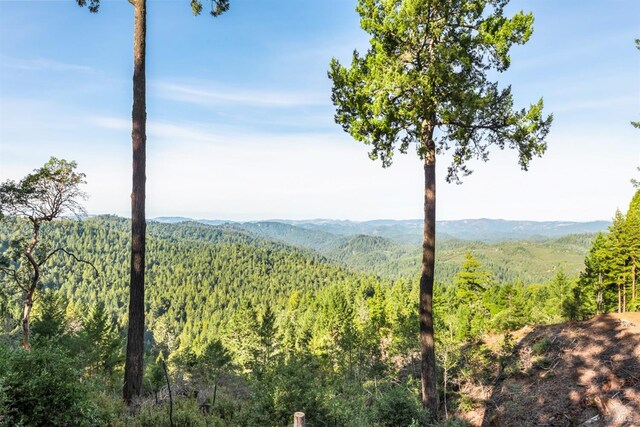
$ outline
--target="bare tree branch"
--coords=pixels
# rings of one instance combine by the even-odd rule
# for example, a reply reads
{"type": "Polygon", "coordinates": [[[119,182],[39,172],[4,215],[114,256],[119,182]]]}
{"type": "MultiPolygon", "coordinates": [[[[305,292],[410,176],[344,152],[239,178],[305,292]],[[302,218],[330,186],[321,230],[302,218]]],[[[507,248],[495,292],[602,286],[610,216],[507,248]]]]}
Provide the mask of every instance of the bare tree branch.
{"type": "Polygon", "coordinates": [[[45,258],[38,263],[38,266],[42,266],[45,263],[54,255],[59,252],[63,252],[71,257],[77,262],[83,263],[88,265],[92,267],[95,272],[97,278],[100,276],[99,272],[95,265],[89,261],[79,258],[73,253],[64,248],[58,248],[48,254],[45,258]]]}

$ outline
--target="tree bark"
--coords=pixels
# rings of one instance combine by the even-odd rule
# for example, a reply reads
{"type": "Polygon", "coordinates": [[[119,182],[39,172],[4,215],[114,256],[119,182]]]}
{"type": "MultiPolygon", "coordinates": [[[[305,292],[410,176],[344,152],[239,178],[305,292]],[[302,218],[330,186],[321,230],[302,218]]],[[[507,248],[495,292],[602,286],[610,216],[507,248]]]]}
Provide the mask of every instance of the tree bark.
{"type": "Polygon", "coordinates": [[[597,314],[601,314],[604,312],[603,303],[603,280],[602,273],[599,273],[599,284],[597,294],[597,314]]]}
{"type": "Polygon", "coordinates": [[[217,391],[217,380],[215,384],[214,382],[214,389],[211,408],[213,410],[215,407],[217,391]]]}
{"type": "Polygon", "coordinates": [[[622,287],[620,283],[618,283],[618,313],[622,313],[622,287]]]}
{"type": "Polygon", "coordinates": [[[434,335],[432,305],[433,294],[435,256],[436,189],[436,158],[435,145],[433,139],[433,127],[427,126],[423,146],[425,150],[424,157],[424,174],[425,178],[424,201],[424,224],[422,270],[420,281],[420,295],[419,314],[421,358],[421,390],[423,407],[429,411],[429,418],[433,420],[437,417],[436,367],[434,344],[434,335]]]}
{"type": "Polygon", "coordinates": [[[635,301],[636,299],[636,266],[635,261],[632,265],[632,301],[635,301]]]}
{"type": "Polygon", "coordinates": [[[29,341],[30,337],[30,315],[33,304],[33,293],[30,289],[26,294],[23,306],[22,328],[23,330],[23,342],[22,342],[24,350],[29,351],[31,349],[29,341]]]}
{"type": "Polygon", "coordinates": [[[31,219],[33,225],[32,240],[24,253],[24,254],[33,269],[33,275],[31,278],[31,282],[26,290],[23,306],[22,328],[23,330],[23,347],[25,351],[30,351],[30,315],[33,304],[33,297],[37,287],[40,277],[40,267],[33,256],[33,251],[38,243],[40,224],[39,220],[32,218],[31,219]]]}
{"type": "Polygon", "coordinates": [[[145,174],[146,156],[146,89],[145,66],[146,32],[146,0],[134,0],[134,65],[133,88],[132,129],[132,145],[133,151],[132,174],[132,192],[131,197],[132,219],[130,285],[129,318],[123,397],[126,403],[130,404],[133,398],[139,396],[141,391],[143,368],[144,336],[145,235],[146,231],[145,212],[145,190],[146,178],[145,174]]]}

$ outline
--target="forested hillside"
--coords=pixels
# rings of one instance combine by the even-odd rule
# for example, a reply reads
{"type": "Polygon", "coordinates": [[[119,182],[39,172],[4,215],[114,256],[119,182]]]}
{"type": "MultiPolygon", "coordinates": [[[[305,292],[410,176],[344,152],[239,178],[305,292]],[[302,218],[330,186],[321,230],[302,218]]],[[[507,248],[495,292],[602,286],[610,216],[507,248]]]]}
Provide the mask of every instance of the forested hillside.
{"type": "MultiPolygon", "coordinates": [[[[254,230],[229,224],[214,226],[191,222],[168,224],[149,223],[146,323],[147,372],[146,393],[167,402],[158,363],[166,359],[175,389],[200,393],[199,400],[181,400],[177,410],[181,416],[198,419],[189,405],[212,405],[208,417],[221,425],[284,425],[295,410],[304,409],[314,425],[341,425],[356,418],[358,425],[406,425],[422,417],[417,393],[418,353],[414,315],[417,309],[417,250],[382,237],[361,235],[338,237],[322,232],[304,230],[278,223],[256,225],[254,230]],[[211,362],[219,367],[207,374],[211,362]],[[399,413],[393,409],[399,404],[405,409],[399,413]],[[295,240],[301,247],[283,243],[295,240]]],[[[441,368],[448,371],[447,389],[442,376],[438,381],[452,408],[464,408],[472,397],[463,390],[482,377],[491,382],[483,357],[500,357],[504,349],[475,345],[462,360],[459,347],[486,333],[499,334],[530,324],[544,324],[596,314],[596,288],[565,267],[584,259],[593,235],[575,235],[549,241],[504,242],[497,244],[451,240],[441,242],[435,301],[441,368]]],[[[49,248],[63,247],[76,256],[91,263],[99,271],[61,252],[48,261],[34,311],[35,357],[56,357],[117,389],[122,367],[122,350],[126,317],[129,220],[104,215],[81,220],[59,219],[43,228],[44,245],[49,248]],[[58,345],[86,354],[80,360],[58,352],[58,345]],[[103,343],[96,352],[87,350],[95,339],[103,343]]],[[[3,341],[10,342],[18,337],[22,297],[5,272],[0,310],[3,317],[3,341]]],[[[0,223],[1,251],[7,257],[14,245],[29,235],[29,223],[8,216],[0,223]]],[[[94,408],[91,424],[114,424],[127,416],[94,408]]],[[[605,287],[602,308],[607,311],[616,310],[615,287],[605,287]]],[[[86,383],[92,400],[111,399],[111,392],[96,392],[86,383]]],[[[25,369],[12,364],[19,354],[7,353],[5,369],[25,369]]],[[[149,423],[161,422],[162,413],[149,413],[149,423]]]]}
{"type": "MultiPolygon", "coordinates": [[[[584,258],[595,234],[568,234],[558,238],[522,240],[509,240],[491,243],[456,239],[442,233],[436,243],[439,255],[436,260],[436,283],[450,283],[464,259],[464,254],[470,250],[485,264],[499,282],[541,283],[551,280],[559,268],[572,276],[577,275],[584,266],[584,258]]],[[[367,234],[335,234],[318,229],[282,222],[263,222],[228,223],[217,227],[248,231],[253,235],[313,250],[330,260],[339,263],[349,269],[372,274],[388,279],[404,278],[410,280],[415,278],[420,266],[421,250],[417,244],[403,243],[397,239],[367,234]]],[[[583,228],[590,228],[589,223],[585,223],[583,228]]],[[[178,220],[175,224],[185,223],[178,220]]],[[[384,224],[391,222],[379,221],[384,224]]]]}
{"type": "MultiPolygon", "coordinates": [[[[436,242],[439,255],[436,259],[436,282],[441,284],[450,283],[462,264],[466,252],[472,252],[491,272],[497,282],[521,282],[527,284],[548,282],[560,268],[572,276],[577,275],[584,265],[584,256],[587,252],[594,235],[584,234],[566,236],[558,239],[523,241],[510,241],[492,244],[454,239],[443,239],[436,242]]],[[[336,260],[358,271],[371,272],[384,277],[394,278],[398,277],[413,278],[419,269],[421,259],[420,248],[413,245],[402,245],[385,238],[361,235],[345,239],[339,246],[322,252],[327,258],[336,260]]]]}
{"type": "MultiPolygon", "coordinates": [[[[183,223],[176,225],[151,224],[149,228],[149,283],[147,320],[151,332],[160,324],[170,329],[184,345],[209,341],[226,327],[231,315],[243,304],[261,305],[268,301],[275,308],[282,308],[294,291],[304,300],[314,291],[330,284],[348,287],[356,287],[365,282],[378,283],[373,277],[355,274],[329,263],[317,254],[263,239],[226,227],[213,227],[196,223],[183,223]]],[[[63,247],[92,263],[100,275],[94,278],[92,269],[82,265],[75,265],[72,259],[61,254],[48,269],[44,287],[59,289],[60,293],[75,304],[93,304],[97,298],[104,301],[107,311],[118,318],[121,326],[127,321],[122,315],[127,299],[128,221],[117,217],[97,217],[80,221],[68,220],[56,221],[45,233],[51,247],[63,247]]],[[[7,221],[2,228],[3,249],[7,247],[13,229],[20,224],[15,221],[7,221]]]]}
{"type": "MultiPolygon", "coordinates": [[[[366,235],[386,238],[401,244],[407,243],[412,244],[420,243],[423,229],[423,220],[384,220],[362,221],[334,220],[282,220],[239,222],[220,220],[195,219],[180,217],[157,217],[154,221],[164,223],[197,222],[210,225],[228,224],[280,239],[288,239],[289,243],[314,246],[321,242],[359,235],[366,235]]],[[[526,221],[491,219],[470,219],[466,220],[447,220],[437,221],[437,232],[439,240],[455,239],[491,243],[522,240],[548,240],[574,234],[592,234],[605,231],[612,222],[606,221],[574,222],[570,221],[526,221]]]]}

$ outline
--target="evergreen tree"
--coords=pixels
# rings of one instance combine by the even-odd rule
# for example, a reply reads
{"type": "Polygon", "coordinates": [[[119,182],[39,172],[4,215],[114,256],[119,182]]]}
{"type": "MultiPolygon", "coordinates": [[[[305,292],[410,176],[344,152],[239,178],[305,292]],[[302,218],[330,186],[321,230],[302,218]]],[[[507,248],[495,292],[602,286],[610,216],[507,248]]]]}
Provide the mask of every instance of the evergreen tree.
{"type": "Polygon", "coordinates": [[[117,365],[121,363],[121,341],[113,322],[109,317],[105,309],[105,305],[102,301],[98,301],[93,307],[84,321],[84,335],[86,342],[86,352],[90,368],[93,373],[103,373],[109,378],[117,365]]]}
{"type": "Polygon", "coordinates": [[[471,305],[478,301],[483,291],[485,291],[491,282],[491,274],[483,269],[481,263],[469,252],[465,253],[465,261],[462,265],[461,269],[454,278],[454,282],[457,286],[457,297],[462,302],[471,305]]]}
{"type": "Polygon", "coordinates": [[[605,280],[609,266],[608,261],[609,257],[607,237],[602,233],[598,233],[595,238],[588,254],[585,259],[585,268],[580,277],[579,284],[583,289],[583,293],[590,293],[592,298],[583,303],[583,308],[588,314],[601,314],[605,312],[605,304],[604,297],[605,289],[607,284],[605,280]],[[595,308],[585,307],[584,306],[588,301],[594,301],[595,308]]]}
{"type": "Polygon", "coordinates": [[[630,262],[628,240],[628,236],[626,232],[626,223],[624,215],[618,210],[617,210],[610,227],[609,240],[609,264],[610,280],[616,284],[618,292],[618,313],[626,311],[626,287],[628,279],[630,275],[630,262]]]}
{"type": "Polygon", "coordinates": [[[227,337],[226,341],[236,363],[244,373],[251,372],[255,367],[256,360],[259,352],[259,334],[258,336],[259,324],[255,309],[251,303],[247,300],[240,308],[231,319],[227,327],[227,337]]]}
{"type": "Polygon", "coordinates": [[[640,309],[640,303],[637,292],[637,277],[640,270],[640,189],[635,192],[626,215],[625,229],[630,268],[631,290],[631,300],[629,304],[629,309],[634,310],[640,309]]]}
{"type": "Polygon", "coordinates": [[[220,340],[213,340],[206,345],[202,354],[198,359],[199,364],[206,380],[214,385],[214,392],[211,407],[213,408],[215,405],[218,384],[220,375],[228,366],[232,360],[231,356],[220,340]]]}
{"type": "Polygon", "coordinates": [[[335,120],[357,140],[372,145],[371,159],[380,158],[384,166],[390,166],[395,149],[405,154],[413,143],[424,164],[424,232],[419,314],[422,367],[422,402],[433,418],[437,412],[437,403],[432,302],[434,281],[436,200],[436,155],[453,147],[453,160],[449,168],[447,180],[455,181],[471,172],[466,163],[473,158],[487,160],[490,146],[517,148],[521,167],[526,170],[532,157],[543,154],[546,147],[545,140],[552,118],[542,116],[542,99],[527,110],[514,110],[510,87],[501,90],[488,77],[488,70],[506,71],[510,64],[509,49],[515,44],[525,44],[532,32],[533,15],[520,12],[510,18],[503,16],[508,0],[480,0],[471,3],[465,0],[359,0],[357,7],[363,29],[371,34],[371,46],[364,57],[354,51],[351,68],[346,68],[333,58],[328,75],[333,81],[333,101],[337,108],[335,120]]]}
{"type": "Polygon", "coordinates": [[[261,316],[258,331],[258,340],[259,346],[257,358],[263,370],[267,368],[276,350],[276,336],[277,332],[276,325],[276,318],[270,304],[267,303],[261,316]]]}
{"type": "MultiPolygon", "coordinates": [[[[128,0],[134,6],[134,52],[132,127],[132,157],[131,228],[130,289],[127,346],[123,397],[127,404],[131,403],[133,398],[140,395],[143,376],[145,292],[146,218],[145,208],[146,190],[146,36],[146,0],[128,0]]],[[[211,0],[211,15],[215,17],[229,10],[229,0],[211,0]]],[[[90,13],[97,13],[102,0],[75,0],[79,6],[88,6],[90,13]]],[[[193,15],[200,15],[203,8],[201,0],[190,0],[193,15]]]]}
{"type": "Polygon", "coordinates": [[[35,318],[31,328],[36,342],[55,342],[60,341],[67,332],[69,325],[65,315],[67,305],[64,296],[54,291],[49,290],[41,294],[37,310],[34,310],[35,318]]]}
{"type": "Polygon", "coordinates": [[[165,384],[165,377],[163,369],[161,363],[162,355],[158,355],[158,356],[154,361],[154,359],[149,363],[147,363],[145,371],[146,388],[153,393],[156,405],[158,403],[158,393],[162,388],[165,384]]]}

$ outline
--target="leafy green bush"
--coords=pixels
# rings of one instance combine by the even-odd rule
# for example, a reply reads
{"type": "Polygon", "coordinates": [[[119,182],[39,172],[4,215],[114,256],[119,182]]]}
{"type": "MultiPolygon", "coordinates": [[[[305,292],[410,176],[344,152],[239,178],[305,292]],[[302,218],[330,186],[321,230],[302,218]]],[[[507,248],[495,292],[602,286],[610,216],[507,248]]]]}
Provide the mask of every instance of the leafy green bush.
{"type": "Polygon", "coordinates": [[[33,348],[29,353],[21,349],[12,349],[0,347],[0,412],[0,426],[94,426],[100,424],[96,410],[90,399],[87,387],[82,383],[80,371],[76,368],[73,360],[59,350],[51,348],[33,348]]]}
{"type": "Polygon", "coordinates": [[[373,409],[374,425],[381,427],[407,427],[413,425],[417,420],[420,425],[424,425],[426,417],[424,411],[422,410],[415,394],[406,388],[401,386],[391,387],[391,388],[383,393],[382,397],[376,400],[373,405],[373,409]]]}

